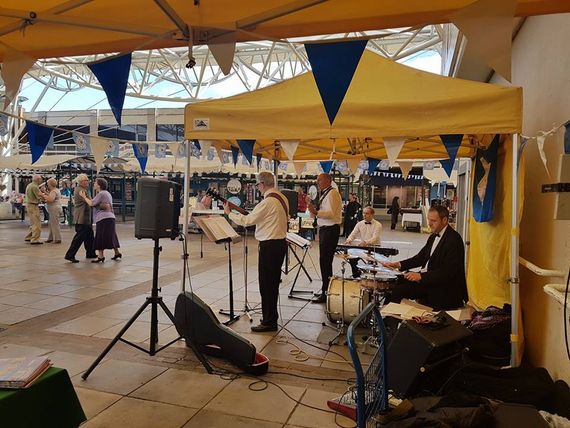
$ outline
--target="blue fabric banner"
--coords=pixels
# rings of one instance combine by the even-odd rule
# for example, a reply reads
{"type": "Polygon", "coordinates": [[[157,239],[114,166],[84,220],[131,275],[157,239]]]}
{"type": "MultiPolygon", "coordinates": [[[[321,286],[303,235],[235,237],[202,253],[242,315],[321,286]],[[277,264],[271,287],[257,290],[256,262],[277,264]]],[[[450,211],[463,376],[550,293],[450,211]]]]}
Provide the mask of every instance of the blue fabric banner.
{"type": "Polygon", "coordinates": [[[120,145],[119,141],[115,140],[110,140],[109,143],[109,150],[104,154],[108,157],[119,157],[120,145]]]}
{"type": "Polygon", "coordinates": [[[120,127],[121,123],[121,118],[128,81],[132,56],[130,52],[129,54],[115,57],[99,62],[88,64],[88,67],[97,78],[107,96],[108,101],[112,111],[120,127]]]}
{"type": "Polygon", "coordinates": [[[155,157],[158,158],[166,158],[166,154],[168,146],[165,143],[155,144],[155,157]]]}
{"type": "Polygon", "coordinates": [[[320,93],[330,124],[332,125],[340,108],[362,54],[367,44],[367,40],[358,40],[354,41],[329,43],[304,44],[312,70],[314,78],[320,93]]]}
{"type": "Polygon", "coordinates": [[[91,148],[89,135],[74,133],[73,136],[74,141],[76,145],[76,150],[77,154],[83,155],[87,155],[91,154],[91,148]]]}
{"type": "Polygon", "coordinates": [[[332,168],[334,161],[321,161],[320,164],[323,171],[323,172],[329,174],[332,169],[332,168]]]}
{"type": "Polygon", "coordinates": [[[239,152],[239,147],[231,146],[232,161],[234,166],[234,168],[237,164],[239,152]]]}
{"type": "Polygon", "coordinates": [[[367,158],[368,162],[368,175],[371,176],[375,173],[374,172],[379,164],[380,164],[381,160],[372,158],[367,158]]]}
{"type": "Polygon", "coordinates": [[[497,155],[500,136],[496,135],[491,144],[486,150],[479,149],[476,154],[474,170],[473,191],[472,197],[473,203],[473,217],[476,222],[487,222],[493,220],[493,207],[496,189],[497,163],[497,155]]]}
{"type": "Polygon", "coordinates": [[[564,134],[564,152],[565,154],[570,155],[570,120],[564,124],[564,129],[565,127],[564,134]]]}
{"type": "Polygon", "coordinates": [[[244,156],[246,158],[250,165],[252,164],[253,156],[253,148],[256,140],[236,140],[236,141],[244,156]]]}
{"type": "Polygon", "coordinates": [[[141,169],[142,173],[145,173],[146,166],[148,158],[148,148],[149,148],[148,144],[144,143],[133,143],[132,145],[135,157],[136,157],[139,162],[141,169]]]}
{"type": "Polygon", "coordinates": [[[28,141],[30,148],[32,156],[32,164],[36,162],[42,155],[49,142],[52,137],[53,133],[53,129],[35,123],[27,120],[26,123],[26,127],[28,135],[28,141]]]}
{"type": "Polygon", "coordinates": [[[463,138],[463,134],[445,134],[439,135],[449,155],[449,159],[439,161],[449,177],[451,177],[451,175],[457,154],[463,138]]]}

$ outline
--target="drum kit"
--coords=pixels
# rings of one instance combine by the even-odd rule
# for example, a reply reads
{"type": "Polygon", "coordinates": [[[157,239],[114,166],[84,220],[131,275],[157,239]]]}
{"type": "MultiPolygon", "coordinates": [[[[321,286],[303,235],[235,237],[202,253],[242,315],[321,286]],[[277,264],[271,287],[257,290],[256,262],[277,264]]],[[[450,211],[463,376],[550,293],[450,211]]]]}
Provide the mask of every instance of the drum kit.
{"type": "Polygon", "coordinates": [[[336,254],[342,259],[341,266],[342,276],[333,276],[330,280],[327,291],[326,314],[328,319],[331,323],[336,324],[339,331],[336,337],[328,343],[331,344],[338,338],[345,333],[345,327],[352,322],[369,303],[373,302],[380,307],[384,302],[386,296],[397,280],[396,271],[385,267],[380,262],[388,260],[384,255],[368,252],[364,249],[352,249],[346,254],[336,254]],[[352,259],[361,259],[357,266],[363,273],[360,278],[345,278],[345,263],[352,259]]]}

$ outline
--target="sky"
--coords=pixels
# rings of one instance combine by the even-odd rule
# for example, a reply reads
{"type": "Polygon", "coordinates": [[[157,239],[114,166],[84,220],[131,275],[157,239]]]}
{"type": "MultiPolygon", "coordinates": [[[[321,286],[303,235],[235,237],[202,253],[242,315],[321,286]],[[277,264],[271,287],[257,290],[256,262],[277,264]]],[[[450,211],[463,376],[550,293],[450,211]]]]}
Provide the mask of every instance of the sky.
{"type": "MultiPolygon", "coordinates": [[[[96,109],[104,110],[110,109],[104,91],[88,88],[84,88],[68,93],[64,96],[64,92],[52,89],[48,90],[35,110],[36,112],[49,111],[85,110],[96,109]]],[[[441,58],[437,52],[431,51],[424,51],[399,62],[415,68],[433,73],[440,74],[441,66],[441,58]]],[[[201,93],[201,98],[222,98],[244,92],[244,87],[237,76],[234,76],[210,87],[201,93]]],[[[22,104],[26,111],[31,111],[44,89],[44,85],[32,78],[24,79],[19,96],[27,98],[22,104]]],[[[126,97],[124,107],[125,109],[140,108],[183,108],[186,102],[154,101],[146,99],[131,97],[126,97]]],[[[180,86],[164,82],[155,86],[152,93],[156,95],[180,97],[187,95],[183,93],[172,95],[174,91],[179,90],[180,86]]]]}

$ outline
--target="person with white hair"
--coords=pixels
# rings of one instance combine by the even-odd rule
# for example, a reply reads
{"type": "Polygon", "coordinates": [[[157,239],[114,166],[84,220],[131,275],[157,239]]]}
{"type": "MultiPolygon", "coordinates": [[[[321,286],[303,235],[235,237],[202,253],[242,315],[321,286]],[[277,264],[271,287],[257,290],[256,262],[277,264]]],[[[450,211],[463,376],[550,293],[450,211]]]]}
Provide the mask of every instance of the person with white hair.
{"type": "Polygon", "coordinates": [[[263,199],[248,215],[232,212],[227,201],[224,205],[224,210],[231,220],[244,227],[256,224],[255,237],[259,242],[258,275],[259,286],[262,302],[262,318],[259,324],[250,328],[255,332],[277,331],[278,312],[277,307],[282,267],[287,249],[286,237],[289,214],[288,199],[275,188],[275,180],[273,174],[269,172],[260,172],[257,177],[257,189],[263,195],[263,199]]]}
{"type": "Polygon", "coordinates": [[[40,241],[41,236],[41,221],[40,216],[39,203],[43,201],[43,196],[39,186],[42,181],[41,175],[34,175],[30,184],[27,185],[25,192],[26,211],[27,211],[30,223],[29,232],[25,238],[25,241],[33,245],[39,245],[44,243],[40,241]]]}
{"type": "Polygon", "coordinates": [[[79,174],[75,180],[77,184],[73,196],[73,216],[75,227],[75,234],[70,245],[65,255],[65,259],[73,263],[79,263],[75,256],[83,243],[86,253],[86,258],[91,259],[98,258],[94,248],[94,235],[92,226],[91,209],[82,196],[83,193],[90,197],[89,188],[89,177],[85,174],[79,174]]]}

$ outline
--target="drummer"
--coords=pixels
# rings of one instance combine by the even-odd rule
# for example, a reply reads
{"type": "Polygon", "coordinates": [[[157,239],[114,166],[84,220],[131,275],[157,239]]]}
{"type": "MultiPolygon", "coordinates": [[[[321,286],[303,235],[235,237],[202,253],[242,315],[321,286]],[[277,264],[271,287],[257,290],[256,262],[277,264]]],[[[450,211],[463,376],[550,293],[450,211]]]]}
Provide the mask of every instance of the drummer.
{"type": "MultiPolygon", "coordinates": [[[[382,230],[382,226],[380,222],[374,219],[374,215],[375,211],[372,207],[368,206],[363,209],[364,220],[357,223],[355,227],[346,240],[344,244],[352,244],[364,247],[375,246],[379,246],[381,242],[380,242],[382,230]]],[[[357,265],[359,258],[351,258],[349,261],[352,271],[352,278],[360,278],[361,272],[357,265]]]]}

